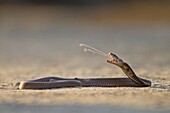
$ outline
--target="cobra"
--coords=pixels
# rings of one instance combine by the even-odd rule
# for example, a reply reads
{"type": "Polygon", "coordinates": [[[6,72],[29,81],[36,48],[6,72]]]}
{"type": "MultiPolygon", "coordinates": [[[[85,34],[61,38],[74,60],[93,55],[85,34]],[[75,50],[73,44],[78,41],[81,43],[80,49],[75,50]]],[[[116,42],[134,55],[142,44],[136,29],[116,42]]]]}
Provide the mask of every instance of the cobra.
{"type": "Polygon", "coordinates": [[[123,72],[127,75],[127,78],[91,78],[87,79],[79,78],[68,78],[52,77],[48,77],[32,80],[24,81],[17,83],[16,87],[17,86],[20,89],[52,89],[59,88],[76,87],[147,87],[151,86],[151,81],[138,77],[129,65],[121,59],[116,55],[112,53],[108,53],[107,55],[109,59],[109,60],[106,61],[109,63],[115,65],[121,68],[123,72]]]}

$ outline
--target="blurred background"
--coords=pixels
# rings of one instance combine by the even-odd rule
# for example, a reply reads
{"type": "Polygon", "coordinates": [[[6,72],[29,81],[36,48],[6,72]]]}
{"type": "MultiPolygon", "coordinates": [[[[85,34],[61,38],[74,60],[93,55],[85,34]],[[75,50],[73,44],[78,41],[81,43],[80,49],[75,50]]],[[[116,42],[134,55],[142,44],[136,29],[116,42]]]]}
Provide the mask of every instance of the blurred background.
{"type": "Polygon", "coordinates": [[[10,82],[28,79],[32,79],[43,76],[55,75],[76,77],[91,77],[95,75],[98,77],[111,77],[107,72],[111,72],[115,75],[121,71],[117,70],[113,71],[104,70],[105,69],[109,69],[113,70],[111,66],[106,64],[105,60],[108,59],[97,55],[93,55],[90,53],[85,53],[79,46],[80,43],[84,43],[96,48],[107,53],[112,52],[117,54],[131,65],[139,72],[140,69],[150,73],[138,73],[144,75],[149,76],[152,78],[155,73],[159,74],[161,72],[166,75],[170,72],[166,72],[170,65],[170,51],[169,53],[170,45],[170,2],[166,0],[108,0],[32,0],[0,0],[0,79],[2,82],[6,81],[10,82]],[[93,69],[101,70],[97,73],[88,73],[87,69],[93,71],[93,69]],[[85,70],[80,70],[81,67],[85,70]],[[34,76],[30,76],[34,73],[34,76]],[[38,76],[37,73],[41,73],[38,76]],[[81,73],[87,73],[84,75],[81,73]],[[5,78],[10,76],[10,78],[5,78]]]}
{"type": "MultiPolygon", "coordinates": [[[[146,60],[150,59],[157,63],[164,65],[170,62],[169,57],[170,27],[170,2],[166,0],[101,0],[31,0],[0,0],[0,62],[5,64],[18,63],[26,64],[29,63],[39,64],[43,62],[50,63],[58,62],[66,63],[67,58],[63,60],[64,57],[69,57],[69,61],[80,55],[87,57],[78,46],[79,43],[85,43],[107,52],[113,52],[121,54],[122,56],[129,57],[128,54],[133,54],[136,63],[139,58],[135,57],[139,55],[146,60]],[[159,56],[163,55],[168,58],[165,60],[159,56]],[[149,54],[150,56],[145,56],[149,54]]],[[[93,59],[92,55],[89,56],[93,59]]]]}
{"type": "MultiPolygon", "coordinates": [[[[115,68],[114,71],[112,66],[107,65],[105,61],[108,58],[101,57],[84,52],[79,46],[80,43],[84,43],[106,52],[112,52],[117,54],[126,61],[130,63],[139,74],[149,79],[155,80],[170,81],[170,76],[169,78],[170,71],[168,71],[170,66],[170,1],[166,0],[0,0],[0,82],[5,83],[16,82],[24,80],[32,79],[44,76],[57,75],[64,77],[111,77],[114,75],[122,76],[124,74],[115,68]]],[[[142,106],[147,106],[148,104],[143,103],[142,106]]],[[[22,103],[24,102],[19,100],[18,103],[22,103]]],[[[16,102],[15,100],[11,100],[11,102],[16,102]]],[[[107,112],[111,112],[113,108],[112,109],[107,112]]]]}

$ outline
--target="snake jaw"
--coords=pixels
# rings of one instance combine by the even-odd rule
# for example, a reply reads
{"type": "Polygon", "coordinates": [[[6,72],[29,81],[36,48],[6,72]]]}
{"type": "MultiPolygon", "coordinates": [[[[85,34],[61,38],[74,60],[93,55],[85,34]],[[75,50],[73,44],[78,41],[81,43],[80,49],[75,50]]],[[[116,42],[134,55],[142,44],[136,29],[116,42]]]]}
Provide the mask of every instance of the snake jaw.
{"type": "Polygon", "coordinates": [[[110,60],[107,60],[108,63],[119,65],[119,64],[123,63],[123,60],[119,58],[119,57],[112,53],[108,53],[108,56],[110,60]]]}

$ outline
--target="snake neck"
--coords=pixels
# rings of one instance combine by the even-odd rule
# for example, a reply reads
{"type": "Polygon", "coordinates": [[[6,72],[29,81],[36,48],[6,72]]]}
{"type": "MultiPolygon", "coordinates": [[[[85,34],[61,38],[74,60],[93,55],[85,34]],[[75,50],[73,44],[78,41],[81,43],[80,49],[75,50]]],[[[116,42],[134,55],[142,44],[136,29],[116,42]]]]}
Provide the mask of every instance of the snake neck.
{"type": "Polygon", "coordinates": [[[130,79],[137,84],[141,86],[146,86],[147,84],[147,86],[149,85],[142,80],[144,79],[139,78],[135,73],[131,67],[125,62],[120,63],[122,64],[116,65],[119,66],[128,77],[130,79]]]}

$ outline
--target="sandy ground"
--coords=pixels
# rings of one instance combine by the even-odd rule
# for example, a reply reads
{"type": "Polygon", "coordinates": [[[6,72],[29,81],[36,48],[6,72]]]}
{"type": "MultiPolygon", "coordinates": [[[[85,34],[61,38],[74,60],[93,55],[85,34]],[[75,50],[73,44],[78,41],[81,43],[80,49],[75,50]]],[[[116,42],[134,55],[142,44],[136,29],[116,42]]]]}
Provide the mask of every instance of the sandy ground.
{"type": "MultiPolygon", "coordinates": [[[[53,15],[56,9],[54,7],[48,10],[53,13],[44,12],[49,15],[46,19],[40,12],[39,7],[37,9],[32,15],[32,20],[27,19],[31,11],[27,5],[26,12],[28,13],[27,17],[23,16],[23,12],[16,8],[6,10],[6,9],[2,7],[0,12],[3,18],[1,18],[0,35],[0,108],[4,113],[15,112],[19,113],[22,112],[28,113],[33,112],[41,113],[50,112],[59,112],[72,113],[81,112],[86,113],[90,112],[94,113],[107,112],[137,112],[160,112],[165,113],[170,111],[169,104],[170,106],[170,54],[169,50],[170,46],[170,28],[169,24],[133,25],[128,24],[124,25],[93,25],[85,23],[81,24],[85,21],[77,18],[83,14],[80,13],[73,15],[77,17],[75,22],[69,14],[63,14],[58,11],[57,15],[53,15]],[[93,55],[89,53],[84,53],[78,45],[80,43],[85,43],[95,47],[106,52],[113,52],[117,54],[131,65],[137,74],[152,81],[152,87],[146,88],[68,88],[48,90],[18,90],[14,88],[16,82],[26,80],[49,76],[66,77],[72,78],[77,77],[82,78],[105,77],[126,77],[119,68],[106,63],[107,58],[97,55],[93,55]],[[53,16],[58,19],[56,23],[49,19],[53,16]],[[61,20],[68,17],[72,20],[67,19],[61,20]],[[15,19],[11,19],[13,14],[15,19]]],[[[63,10],[67,13],[70,9],[63,10]]]]}

